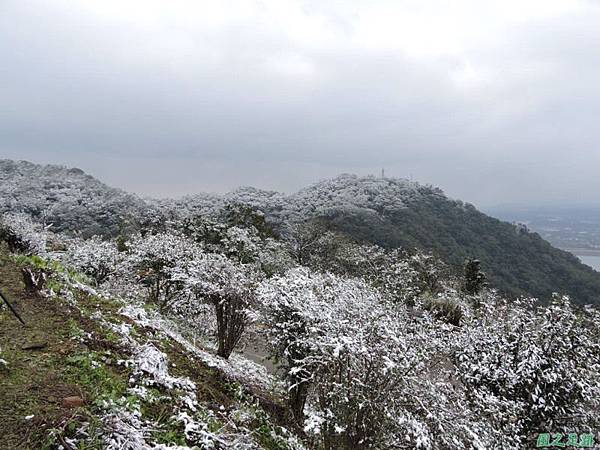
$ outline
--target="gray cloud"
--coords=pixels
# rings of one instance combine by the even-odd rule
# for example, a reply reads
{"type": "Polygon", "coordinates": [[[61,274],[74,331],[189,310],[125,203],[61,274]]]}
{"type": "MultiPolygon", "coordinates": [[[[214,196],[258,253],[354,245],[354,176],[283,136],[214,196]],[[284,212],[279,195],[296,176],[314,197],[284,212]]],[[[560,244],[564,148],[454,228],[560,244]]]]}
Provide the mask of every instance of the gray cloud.
{"type": "Polygon", "coordinates": [[[404,176],[441,186],[451,195],[479,204],[536,201],[594,201],[600,184],[594,170],[600,163],[598,115],[600,87],[600,6],[595,1],[516,1],[488,2],[458,1],[451,7],[439,0],[424,2],[349,2],[255,1],[218,2],[111,0],[99,2],[5,0],[0,5],[0,156],[78,166],[112,184],[141,193],[165,196],[208,190],[221,192],[243,184],[289,191],[321,178],[343,172],[376,173],[384,166],[388,175],[404,176]]]}

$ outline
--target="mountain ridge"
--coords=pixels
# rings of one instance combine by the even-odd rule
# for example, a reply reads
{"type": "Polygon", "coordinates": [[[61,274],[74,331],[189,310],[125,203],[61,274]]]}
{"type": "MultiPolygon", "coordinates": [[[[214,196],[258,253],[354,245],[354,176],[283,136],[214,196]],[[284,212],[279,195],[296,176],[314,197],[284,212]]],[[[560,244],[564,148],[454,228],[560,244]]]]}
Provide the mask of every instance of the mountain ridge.
{"type": "Polygon", "coordinates": [[[53,231],[77,231],[85,237],[93,235],[116,235],[119,231],[122,221],[126,219],[125,214],[144,214],[148,207],[145,201],[133,194],[109,186],[78,168],[70,168],[59,165],[42,165],[24,161],[15,161],[7,159],[0,159],[0,213],[9,212],[23,212],[42,222],[53,225],[53,231]]]}
{"type": "Polygon", "coordinates": [[[78,232],[85,235],[100,234],[113,236],[119,233],[125,221],[160,215],[182,217],[200,215],[209,216],[218,214],[229,203],[243,203],[262,211],[274,227],[283,227],[284,223],[318,219],[324,220],[333,228],[359,241],[372,243],[388,248],[400,247],[420,249],[434,254],[459,272],[466,257],[480,259],[491,285],[512,296],[533,295],[548,301],[554,292],[569,294],[579,303],[600,303],[600,274],[583,264],[570,253],[554,248],[537,234],[486,215],[469,203],[448,198],[440,188],[403,179],[346,174],[314,183],[292,194],[247,187],[240,188],[225,194],[200,193],[175,199],[144,199],[108,186],[80,170],[56,166],[42,166],[31,163],[0,160],[0,212],[22,211],[55,224],[56,230],[78,232]],[[26,177],[16,167],[25,169],[26,177]]]}

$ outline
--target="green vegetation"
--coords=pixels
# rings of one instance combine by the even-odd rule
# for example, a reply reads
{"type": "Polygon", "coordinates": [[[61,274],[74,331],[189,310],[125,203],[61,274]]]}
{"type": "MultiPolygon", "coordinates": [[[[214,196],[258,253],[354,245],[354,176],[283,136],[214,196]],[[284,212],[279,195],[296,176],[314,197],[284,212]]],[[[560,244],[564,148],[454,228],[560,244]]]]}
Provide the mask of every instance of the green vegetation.
{"type": "Polygon", "coordinates": [[[86,347],[72,337],[75,332],[80,329],[78,316],[71,314],[64,304],[53,299],[30,297],[23,294],[20,276],[20,267],[5,251],[4,246],[0,250],[0,288],[10,299],[26,321],[27,327],[21,326],[7,310],[0,311],[0,341],[2,345],[2,356],[8,363],[7,367],[0,375],[0,435],[2,439],[0,448],[17,449],[50,448],[49,436],[51,430],[62,429],[78,419],[79,414],[62,406],[62,399],[69,396],[90,396],[84,386],[75,385],[68,375],[69,368],[63,363],[68,356],[86,351],[86,347]],[[27,349],[32,344],[40,348],[27,349]]]}
{"type": "Polygon", "coordinates": [[[481,270],[480,266],[482,264],[479,260],[470,258],[465,262],[464,269],[464,284],[463,288],[466,293],[471,295],[475,295],[481,292],[482,289],[485,285],[486,276],[481,270]]]}
{"type": "Polygon", "coordinates": [[[68,381],[84,388],[89,393],[90,397],[95,405],[99,405],[105,401],[111,401],[116,402],[126,394],[127,386],[127,373],[122,371],[118,373],[110,365],[106,364],[107,360],[114,359],[114,355],[109,351],[97,352],[94,351],[77,353],[66,358],[66,376],[68,381]]]}
{"type": "Polygon", "coordinates": [[[537,234],[518,229],[511,224],[490,217],[480,212],[472,205],[450,200],[443,196],[429,195],[419,198],[407,207],[382,216],[366,212],[348,214],[341,212],[327,216],[328,222],[338,230],[360,240],[378,244],[387,248],[417,248],[431,252],[454,268],[456,274],[462,273],[464,260],[474,258],[480,260],[490,285],[511,296],[534,295],[547,302],[554,292],[569,294],[577,303],[600,303],[600,274],[584,265],[572,254],[555,248],[537,234]]]}

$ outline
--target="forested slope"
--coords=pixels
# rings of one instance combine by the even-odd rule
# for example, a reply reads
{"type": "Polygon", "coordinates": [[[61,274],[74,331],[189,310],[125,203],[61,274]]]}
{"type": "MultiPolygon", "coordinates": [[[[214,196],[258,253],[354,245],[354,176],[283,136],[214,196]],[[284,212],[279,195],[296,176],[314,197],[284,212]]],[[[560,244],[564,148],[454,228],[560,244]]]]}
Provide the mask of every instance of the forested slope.
{"type": "Polygon", "coordinates": [[[567,293],[580,303],[598,303],[600,296],[600,274],[583,264],[574,255],[553,247],[537,234],[485,215],[473,207],[438,196],[427,196],[405,208],[382,217],[367,213],[359,214],[348,214],[341,212],[327,216],[331,223],[338,229],[358,238],[387,247],[414,247],[430,251],[459,271],[466,258],[473,257],[481,260],[491,285],[511,295],[534,295],[548,300],[554,292],[567,293]]]}
{"type": "Polygon", "coordinates": [[[40,165],[22,161],[0,160],[0,212],[23,212],[51,226],[54,231],[75,231],[83,236],[102,235],[116,235],[124,221],[143,215],[147,209],[146,202],[134,195],[108,186],[77,168],[70,168],[54,165],[40,165]]]}
{"type": "Polygon", "coordinates": [[[198,216],[220,216],[228,205],[243,203],[261,211],[275,228],[284,233],[289,224],[315,218],[323,219],[336,229],[356,239],[390,248],[398,247],[415,248],[431,252],[460,273],[465,258],[472,257],[480,259],[491,285],[510,295],[534,295],[547,300],[553,292],[570,294],[577,303],[598,303],[600,298],[600,275],[568,253],[555,248],[536,234],[481,213],[474,206],[446,197],[440,189],[401,179],[366,177],[344,175],[314,184],[293,194],[285,194],[253,188],[241,188],[227,194],[199,194],[178,199],[147,201],[106,185],[77,169],[0,160],[0,212],[20,211],[51,225],[53,231],[70,231],[86,236],[94,235],[117,236],[124,227],[147,222],[165,221],[198,216]]]}
{"type": "Polygon", "coordinates": [[[281,237],[267,232],[263,216],[245,208],[230,208],[226,222],[200,218],[154,222],[122,239],[80,238],[65,234],[53,234],[21,214],[4,214],[0,220],[0,285],[28,325],[22,328],[8,309],[0,309],[0,399],[0,432],[9,448],[139,450],[229,449],[234,450],[385,450],[393,448],[513,450],[532,447],[542,436],[539,430],[555,430],[564,437],[578,431],[581,442],[594,442],[599,424],[598,409],[600,317],[596,308],[578,308],[565,297],[556,297],[545,307],[534,299],[508,300],[481,285],[478,270],[469,271],[463,278],[446,277],[445,265],[429,255],[357,243],[314,222],[295,224],[281,237]],[[277,365],[275,373],[245,357],[247,346],[256,346],[277,365]]]}
{"type": "Polygon", "coordinates": [[[334,179],[322,181],[291,195],[286,195],[249,188],[240,189],[222,197],[202,195],[185,198],[176,202],[176,209],[180,214],[213,213],[227,203],[242,202],[263,210],[269,219],[284,228],[286,223],[313,218],[323,218],[337,230],[346,233],[356,239],[390,248],[400,247],[421,249],[433,253],[459,272],[466,258],[472,257],[480,259],[491,285],[510,295],[535,295],[546,301],[554,292],[568,294],[578,303],[600,303],[600,274],[582,263],[574,255],[553,247],[536,233],[483,214],[470,204],[448,198],[440,189],[400,179],[342,175],[334,179]]]}

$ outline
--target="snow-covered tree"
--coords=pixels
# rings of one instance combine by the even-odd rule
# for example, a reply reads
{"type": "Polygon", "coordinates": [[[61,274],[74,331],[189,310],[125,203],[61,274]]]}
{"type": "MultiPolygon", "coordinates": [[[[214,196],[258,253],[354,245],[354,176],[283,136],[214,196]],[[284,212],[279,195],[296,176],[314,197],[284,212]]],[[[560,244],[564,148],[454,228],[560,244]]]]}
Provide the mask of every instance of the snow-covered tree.
{"type": "Polygon", "coordinates": [[[95,235],[116,236],[120,225],[126,218],[142,216],[150,208],[145,202],[134,195],[107,186],[76,168],[70,169],[54,165],[39,165],[23,161],[0,160],[0,213],[9,212],[19,212],[27,214],[36,220],[51,225],[50,231],[76,233],[84,237],[95,235]]]}
{"type": "Polygon", "coordinates": [[[443,264],[433,256],[417,252],[410,253],[400,249],[387,250],[375,245],[362,245],[352,244],[343,247],[337,256],[337,266],[343,268],[343,273],[363,278],[379,289],[384,296],[393,302],[413,305],[419,297],[426,293],[431,295],[442,291],[445,287],[441,281],[442,276],[446,270],[443,264]]]}
{"type": "Polygon", "coordinates": [[[104,241],[99,236],[95,236],[87,240],[76,240],[71,242],[66,256],[66,262],[76,269],[94,279],[98,285],[104,283],[117,269],[121,261],[123,255],[118,251],[116,243],[111,241],[104,241]]]}
{"type": "Polygon", "coordinates": [[[241,263],[249,263],[255,261],[260,251],[262,241],[254,228],[249,229],[236,226],[234,226],[227,229],[224,234],[221,244],[223,248],[224,253],[231,258],[235,259],[241,263]]]}
{"type": "Polygon", "coordinates": [[[150,299],[164,309],[175,299],[177,294],[182,288],[181,283],[173,277],[172,269],[186,261],[193,259],[202,250],[193,242],[180,235],[172,233],[159,233],[136,237],[128,243],[129,250],[126,261],[121,270],[125,276],[133,276],[135,280],[144,284],[148,289],[150,299]]]}
{"type": "Polygon", "coordinates": [[[217,253],[222,251],[222,242],[225,237],[228,226],[225,224],[214,220],[208,217],[200,215],[191,217],[187,217],[180,221],[177,226],[183,234],[193,240],[197,243],[202,245],[206,250],[217,253]]]}
{"type": "Polygon", "coordinates": [[[289,271],[283,276],[275,277],[262,283],[258,291],[262,309],[262,317],[272,354],[282,366],[289,384],[289,404],[292,415],[297,421],[303,420],[304,409],[314,369],[307,364],[313,353],[308,340],[311,333],[318,334],[322,332],[316,325],[328,320],[327,315],[331,313],[331,308],[336,304],[334,300],[337,292],[337,278],[331,275],[318,275],[305,268],[297,268],[289,271]]]}
{"type": "Polygon", "coordinates": [[[463,391],[454,389],[443,368],[451,363],[444,353],[449,347],[451,329],[427,318],[413,317],[404,306],[387,304],[372,287],[360,280],[313,272],[305,268],[296,268],[283,275],[263,282],[258,291],[262,307],[262,318],[272,351],[279,361],[288,381],[290,406],[297,420],[303,419],[303,410],[308,412],[304,429],[316,440],[315,445],[326,449],[409,448],[482,448],[493,433],[486,431],[486,424],[464,408],[465,398],[463,391]]]}
{"type": "Polygon", "coordinates": [[[286,235],[293,254],[299,263],[316,270],[327,271],[346,276],[360,277],[379,289],[387,298],[395,302],[414,304],[419,296],[425,293],[436,294],[445,288],[442,280],[448,273],[443,263],[431,255],[397,249],[388,250],[376,245],[360,244],[339,233],[332,232],[317,221],[291,225],[286,235]]]}
{"type": "Polygon", "coordinates": [[[0,217],[0,240],[5,241],[11,252],[18,252],[28,254],[43,254],[46,250],[47,233],[43,226],[32,221],[28,215],[19,213],[11,214],[6,213],[0,217]]]}
{"type": "Polygon", "coordinates": [[[467,294],[474,295],[478,294],[485,285],[486,277],[484,273],[481,269],[481,263],[478,259],[470,258],[465,261],[464,268],[464,290],[467,294]]]}
{"type": "Polygon", "coordinates": [[[264,213],[246,202],[231,201],[226,203],[220,215],[222,221],[230,227],[234,227],[252,229],[262,238],[275,237],[276,234],[271,224],[268,222],[264,213]]]}
{"type": "Polygon", "coordinates": [[[297,264],[314,268],[323,269],[327,269],[331,263],[340,246],[346,244],[344,238],[340,235],[331,231],[324,223],[318,220],[306,220],[304,221],[287,224],[283,236],[289,247],[292,255],[297,264]]]}
{"type": "Polygon", "coordinates": [[[190,295],[183,296],[175,306],[176,309],[190,312],[199,307],[201,302],[209,302],[214,308],[217,327],[217,354],[222,357],[228,358],[240,340],[247,326],[252,319],[252,308],[256,301],[255,290],[260,276],[255,266],[241,264],[231,260],[222,255],[206,253],[198,255],[194,258],[177,265],[170,271],[171,279],[183,287],[190,295]]]}
{"type": "Polygon", "coordinates": [[[284,243],[271,237],[265,237],[251,224],[245,227],[235,225],[231,226],[202,217],[185,219],[181,225],[182,232],[202,246],[206,251],[224,255],[243,264],[257,264],[267,276],[277,273],[281,273],[294,265],[290,252],[284,243]]]}
{"type": "MultiPolygon", "coordinates": [[[[393,324],[399,320],[394,310],[386,308],[378,293],[367,284],[357,279],[345,279],[335,275],[312,272],[306,268],[295,268],[283,275],[263,282],[258,291],[262,307],[262,315],[271,350],[284,369],[290,386],[289,401],[292,413],[298,421],[302,416],[310,385],[318,385],[319,401],[328,403],[327,392],[340,392],[329,383],[337,384],[335,374],[351,369],[344,364],[352,363],[357,372],[352,374],[354,382],[361,378],[360,371],[370,365],[373,370],[365,372],[376,378],[389,369],[383,366],[391,361],[389,355],[380,353],[386,348],[392,353],[397,352],[396,337],[392,337],[393,324]]],[[[375,379],[363,381],[376,383],[375,379]]],[[[344,385],[345,390],[353,387],[344,385]]]]}

